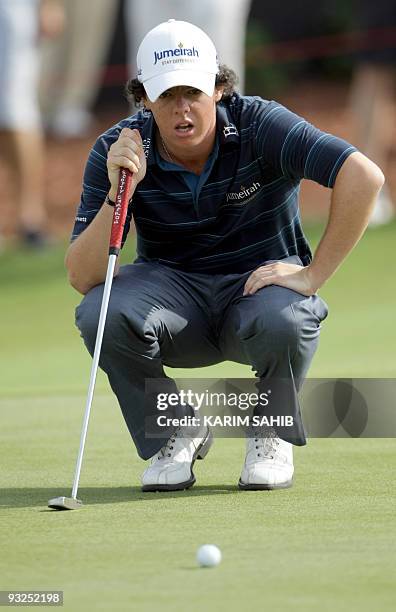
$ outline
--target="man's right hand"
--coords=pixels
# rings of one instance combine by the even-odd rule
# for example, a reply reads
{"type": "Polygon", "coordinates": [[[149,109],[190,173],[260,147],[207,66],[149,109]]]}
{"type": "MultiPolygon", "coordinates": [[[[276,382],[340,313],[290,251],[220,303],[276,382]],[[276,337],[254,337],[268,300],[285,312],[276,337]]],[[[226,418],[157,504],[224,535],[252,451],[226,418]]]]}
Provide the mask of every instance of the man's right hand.
{"type": "Polygon", "coordinates": [[[111,188],[109,192],[109,196],[111,200],[115,200],[118,186],[119,172],[120,168],[127,168],[134,174],[137,183],[143,180],[146,173],[146,159],[143,148],[142,140],[139,131],[135,129],[124,128],[120,133],[118,140],[112,144],[109,150],[107,160],[107,167],[109,180],[111,184],[111,188]]]}

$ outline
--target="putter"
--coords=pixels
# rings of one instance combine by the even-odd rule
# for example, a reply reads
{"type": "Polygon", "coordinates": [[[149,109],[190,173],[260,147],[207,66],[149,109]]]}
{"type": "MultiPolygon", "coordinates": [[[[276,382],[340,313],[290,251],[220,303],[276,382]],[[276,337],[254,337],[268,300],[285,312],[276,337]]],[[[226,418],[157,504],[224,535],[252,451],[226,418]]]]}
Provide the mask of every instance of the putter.
{"type": "Polygon", "coordinates": [[[71,497],[59,497],[49,500],[47,507],[58,510],[74,510],[82,507],[82,501],[77,498],[77,494],[82,462],[96,379],[109,300],[116,260],[120,252],[123,232],[127,211],[133,176],[129,170],[121,167],[117,193],[114,210],[109,249],[109,258],[99,319],[93,359],[87,396],[83,423],[71,497]]]}

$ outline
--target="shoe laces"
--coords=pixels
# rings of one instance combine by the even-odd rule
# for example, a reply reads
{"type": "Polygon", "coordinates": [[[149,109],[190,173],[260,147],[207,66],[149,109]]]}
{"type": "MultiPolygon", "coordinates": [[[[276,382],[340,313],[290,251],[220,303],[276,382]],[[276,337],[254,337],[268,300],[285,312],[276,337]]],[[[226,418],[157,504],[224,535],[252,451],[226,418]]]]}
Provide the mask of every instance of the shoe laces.
{"type": "Polygon", "coordinates": [[[174,450],[174,446],[176,442],[176,438],[177,438],[180,432],[178,427],[175,431],[165,444],[160,450],[156,458],[156,459],[160,460],[166,458],[166,457],[170,458],[172,455],[172,451],[174,450]]]}
{"type": "Polygon", "coordinates": [[[254,442],[256,453],[258,457],[274,459],[275,454],[277,453],[280,442],[280,440],[273,428],[269,427],[265,427],[261,428],[255,429],[253,431],[252,443],[254,442]]]}

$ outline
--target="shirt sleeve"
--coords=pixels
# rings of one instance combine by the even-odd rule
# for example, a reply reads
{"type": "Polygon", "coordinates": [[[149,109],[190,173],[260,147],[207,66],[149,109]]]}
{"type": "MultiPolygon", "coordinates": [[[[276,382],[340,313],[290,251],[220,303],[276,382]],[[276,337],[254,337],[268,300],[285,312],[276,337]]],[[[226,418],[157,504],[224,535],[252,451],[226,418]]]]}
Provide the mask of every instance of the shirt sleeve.
{"type": "Polygon", "coordinates": [[[326,187],[333,187],[339,170],[347,157],[357,149],[345,140],[321,131],[302,118],[275,102],[270,102],[263,110],[258,119],[256,144],[258,157],[261,157],[280,174],[295,180],[300,180],[304,178],[315,181],[326,187]]]}
{"type": "MultiPolygon", "coordinates": [[[[110,188],[110,183],[108,179],[107,168],[106,164],[107,158],[107,153],[112,143],[118,137],[118,133],[110,134],[106,133],[99,138],[91,150],[88,158],[84,173],[83,182],[83,188],[79,205],[77,209],[74,225],[71,237],[72,242],[86,229],[95,217],[102,205],[110,188]]],[[[129,231],[132,215],[130,206],[127,213],[122,242],[123,247],[129,231]]]]}

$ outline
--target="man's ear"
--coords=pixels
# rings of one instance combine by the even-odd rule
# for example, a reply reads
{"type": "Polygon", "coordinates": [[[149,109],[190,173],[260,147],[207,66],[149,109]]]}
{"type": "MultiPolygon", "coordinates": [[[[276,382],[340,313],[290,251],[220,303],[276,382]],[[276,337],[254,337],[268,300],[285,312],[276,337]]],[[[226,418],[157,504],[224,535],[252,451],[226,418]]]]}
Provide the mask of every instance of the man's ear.
{"type": "Polygon", "coordinates": [[[141,101],[143,105],[143,109],[146,110],[151,110],[150,106],[151,104],[149,99],[147,98],[149,97],[144,96],[141,101]]]}
{"type": "Polygon", "coordinates": [[[224,91],[224,87],[216,87],[215,90],[215,102],[219,102],[221,99],[223,95],[224,91]]]}

